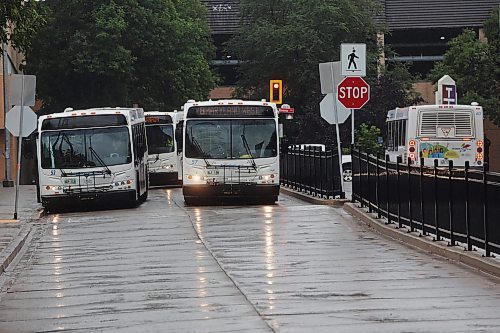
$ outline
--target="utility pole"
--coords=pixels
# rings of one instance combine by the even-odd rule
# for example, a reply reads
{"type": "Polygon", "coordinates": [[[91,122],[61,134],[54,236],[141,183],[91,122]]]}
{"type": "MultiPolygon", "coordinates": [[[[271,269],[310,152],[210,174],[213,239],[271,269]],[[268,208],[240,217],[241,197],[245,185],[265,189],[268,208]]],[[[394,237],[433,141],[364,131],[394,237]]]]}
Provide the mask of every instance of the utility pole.
{"type": "MultiPolygon", "coordinates": [[[[8,92],[9,94],[8,85],[8,62],[7,43],[3,41],[2,45],[3,53],[3,76],[4,98],[4,122],[5,123],[7,113],[9,109],[8,92]]],[[[13,187],[14,183],[11,178],[10,153],[10,144],[11,146],[10,137],[10,133],[6,128],[4,124],[5,129],[5,178],[3,182],[3,187],[13,187]]]]}

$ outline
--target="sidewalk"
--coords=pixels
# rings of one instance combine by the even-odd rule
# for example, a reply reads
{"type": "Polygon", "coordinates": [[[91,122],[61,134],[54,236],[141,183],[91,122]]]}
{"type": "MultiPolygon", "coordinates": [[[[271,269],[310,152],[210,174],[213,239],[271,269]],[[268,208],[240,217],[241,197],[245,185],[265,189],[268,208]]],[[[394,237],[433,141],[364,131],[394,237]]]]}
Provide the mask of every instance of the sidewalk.
{"type": "Polygon", "coordinates": [[[0,274],[3,273],[15,256],[21,249],[30,233],[32,224],[28,222],[39,217],[41,210],[41,205],[37,203],[36,196],[36,187],[33,185],[21,185],[19,189],[18,214],[18,220],[13,220],[15,207],[15,187],[0,187],[0,274]]]}

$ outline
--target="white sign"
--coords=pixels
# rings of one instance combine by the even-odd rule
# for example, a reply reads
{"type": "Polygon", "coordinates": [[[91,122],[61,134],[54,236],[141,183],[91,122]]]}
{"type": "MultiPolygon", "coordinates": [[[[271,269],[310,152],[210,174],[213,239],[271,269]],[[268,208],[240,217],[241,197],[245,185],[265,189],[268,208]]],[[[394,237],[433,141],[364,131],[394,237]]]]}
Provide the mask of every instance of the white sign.
{"type": "Polygon", "coordinates": [[[346,76],[359,76],[363,77],[366,76],[366,44],[341,44],[341,75],[346,76]]]}
{"type": "Polygon", "coordinates": [[[12,74],[12,85],[11,87],[12,91],[10,103],[12,105],[35,106],[36,75],[30,75],[12,74]]]}
{"type": "Polygon", "coordinates": [[[336,120],[335,113],[336,111],[338,114],[338,123],[341,124],[345,122],[350,115],[350,110],[346,108],[339,102],[338,102],[336,94],[332,93],[328,93],[323,99],[320,103],[320,113],[323,119],[324,119],[330,124],[336,124],[336,120]]]}
{"type": "Polygon", "coordinates": [[[324,94],[332,93],[336,93],[337,85],[343,80],[344,76],[341,75],[341,61],[335,62],[319,63],[320,78],[321,86],[321,93],[324,94]]]}
{"type": "Polygon", "coordinates": [[[37,124],[37,115],[33,112],[31,108],[27,106],[23,107],[22,112],[20,106],[14,106],[6,115],[5,125],[8,130],[13,136],[18,137],[20,136],[25,137],[29,136],[36,128],[37,124]],[[22,117],[22,129],[21,126],[21,115],[22,117]]]}
{"type": "Polygon", "coordinates": [[[456,84],[454,80],[448,75],[445,75],[439,79],[437,85],[438,88],[435,94],[435,98],[436,104],[443,104],[456,105],[458,102],[458,97],[457,93],[456,84]]]}

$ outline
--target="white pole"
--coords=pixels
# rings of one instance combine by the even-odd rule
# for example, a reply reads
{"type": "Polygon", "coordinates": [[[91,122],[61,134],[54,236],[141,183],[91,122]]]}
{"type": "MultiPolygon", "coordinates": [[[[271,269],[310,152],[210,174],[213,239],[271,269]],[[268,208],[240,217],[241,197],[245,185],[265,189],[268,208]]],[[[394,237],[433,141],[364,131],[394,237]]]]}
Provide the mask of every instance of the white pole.
{"type": "MultiPolygon", "coordinates": [[[[7,113],[9,109],[8,94],[8,62],[7,43],[2,43],[3,53],[3,76],[4,98],[4,121],[5,121],[7,113]]],[[[11,161],[10,152],[10,134],[8,130],[5,130],[5,179],[3,183],[3,187],[12,187],[13,183],[11,179],[11,174],[10,159],[11,161]]]]}
{"type": "MultiPolygon", "coordinates": [[[[342,155],[340,137],[339,126],[338,117],[337,106],[337,102],[334,98],[333,105],[335,118],[336,128],[336,133],[337,143],[338,153],[339,167],[340,173],[341,187],[342,193],[341,198],[343,199],[345,198],[344,185],[343,174],[342,159],[342,155]]],[[[332,90],[335,90],[334,69],[332,64],[331,70],[332,80],[332,84],[334,85],[334,89],[332,90]]]]}
{"type": "Polygon", "coordinates": [[[351,109],[351,114],[352,130],[351,145],[354,145],[355,141],[355,126],[354,113],[354,109],[351,109]]]}
{"type": "Polygon", "coordinates": [[[17,219],[18,214],[18,207],[19,189],[20,179],[22,148],[22,142],[23,132],[22,134],[23,121],[24,95],[24,91],[25,77],[26,76],[22,75],[22,82],[21,97],[20,116],[18,144],[18,155],[17,168],[16,185],[15,202],[15,206],[14,219],[17,219]]]}

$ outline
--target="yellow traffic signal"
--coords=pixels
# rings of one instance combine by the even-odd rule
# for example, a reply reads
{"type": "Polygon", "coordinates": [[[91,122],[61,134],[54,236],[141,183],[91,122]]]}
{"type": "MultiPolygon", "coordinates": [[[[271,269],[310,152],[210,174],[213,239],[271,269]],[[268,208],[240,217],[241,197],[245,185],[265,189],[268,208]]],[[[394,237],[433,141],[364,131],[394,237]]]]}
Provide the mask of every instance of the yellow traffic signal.
{"type": "Polygon", "coordinates": [[[282,97],[283,89],[282,80],[270,80],[270,101],[271,103],[282,104],[282,97]]]}

